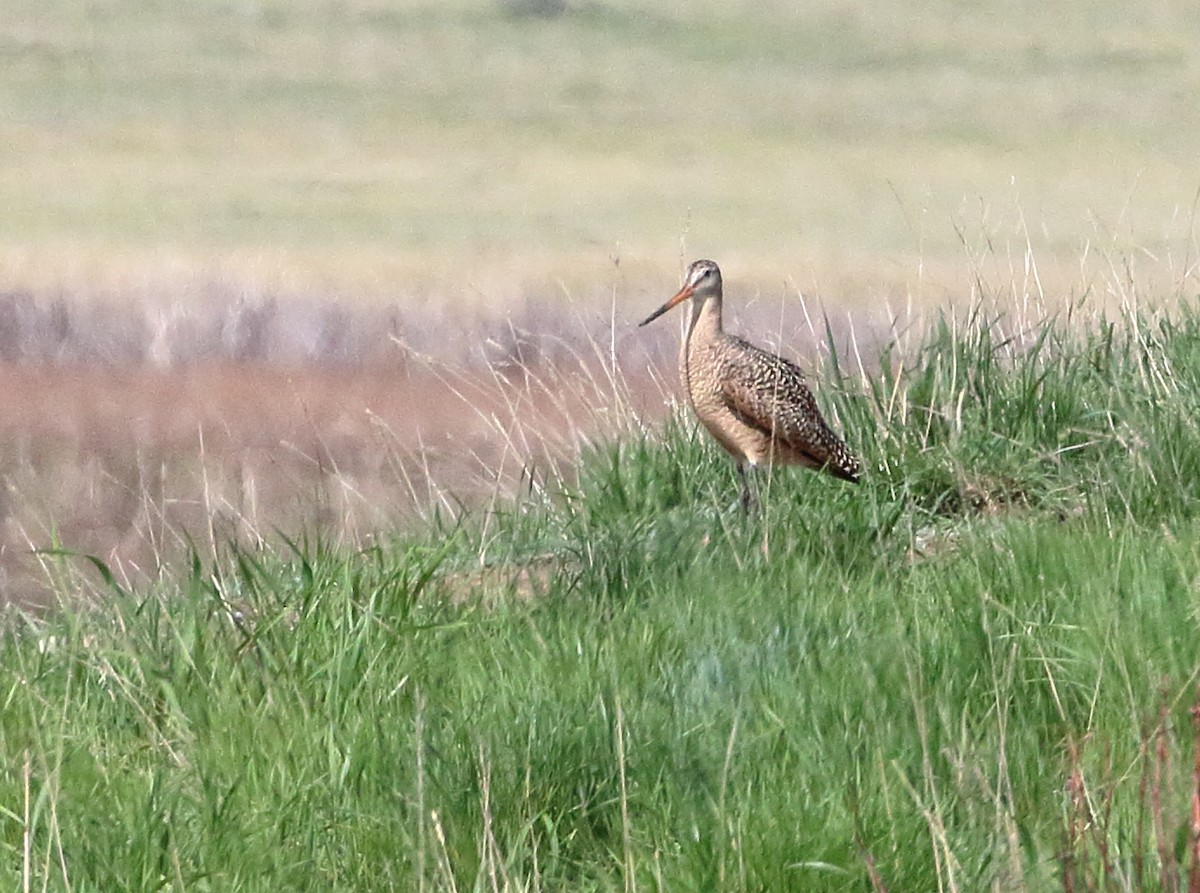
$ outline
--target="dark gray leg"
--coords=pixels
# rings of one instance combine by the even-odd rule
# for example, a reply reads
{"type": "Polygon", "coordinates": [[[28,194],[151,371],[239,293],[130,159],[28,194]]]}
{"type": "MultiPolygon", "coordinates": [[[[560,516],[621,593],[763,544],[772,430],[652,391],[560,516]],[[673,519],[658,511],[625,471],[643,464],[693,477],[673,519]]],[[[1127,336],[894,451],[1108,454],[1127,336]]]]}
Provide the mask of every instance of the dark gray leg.
{"type": "Polygon", "coordinates": [[[748,471],[743,463],[738,463],[736,467],[741,485],[741,492],[740,503],[743,514],[748,515],[752,513],[757,507],[757,501],[751,487],[750,478],[753,467],[748,471]]]}

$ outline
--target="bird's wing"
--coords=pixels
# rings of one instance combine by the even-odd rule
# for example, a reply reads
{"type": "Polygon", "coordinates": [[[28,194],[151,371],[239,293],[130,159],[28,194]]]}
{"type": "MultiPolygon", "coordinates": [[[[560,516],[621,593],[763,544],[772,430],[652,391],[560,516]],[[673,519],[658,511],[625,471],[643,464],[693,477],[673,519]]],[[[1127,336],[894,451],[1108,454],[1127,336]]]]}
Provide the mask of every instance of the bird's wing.
{"type": "Polygon", "coordinates": [[[803,457],[816,468],[823,468],[830,473],[845,480],[856,481],[859,473],[858,461],[826,423],[799,367],[785,359],[761,350],[739,339],[738,348],[744,363],[738,374],[723,376],[722,394],[729,409],[745,423],[765,433],[788,450],[803,457]]]}

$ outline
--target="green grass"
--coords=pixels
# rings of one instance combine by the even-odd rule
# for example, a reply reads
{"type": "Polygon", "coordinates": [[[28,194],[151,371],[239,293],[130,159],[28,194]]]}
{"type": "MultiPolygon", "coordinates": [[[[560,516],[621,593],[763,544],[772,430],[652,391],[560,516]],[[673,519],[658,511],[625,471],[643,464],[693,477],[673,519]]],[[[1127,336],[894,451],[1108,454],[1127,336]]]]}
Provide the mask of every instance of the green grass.
{"type": "Polygon", "coordinates": [[[1190,778],[1188,716],[1200,670],[1200,315],[1186,307],[1174,314],[1008,328],[1008,320],[947,318],[920,343],[885,352],[882,372],[851,382],[829,367],[822,392],[869,469],[857,489],[804,472],[774,475],[755,520],[727,510],[737,491],[732,468],[688,423],[588,451],[576,474],[474,516],[360,553],[300,542],[278,554],[231,551],[210,568],[195,565],[153,591],[127,592],[111,584],[90,610],[69,609],[38,620],[12,615],[0,645],[0,882],[12,889],[88,890],[1033,890],[1156,890],[1186,869],[1184,820],[1190,778]]]}
{"type": "Polygon", "coordinates": [[[843,277],[890,284],[944,271],[938,289],[954,289],[965,258],[952,224],[1008,228],[1018,255],[1029,239],[1043,262],[1075,274],[1081,249],[1142,247],[1162,258],[1190,237],[1200,125],[1187,111],[1199,88],[1200,22],[1188,2],[1159,3],[1152,14],[1120,3],[1001,4],[820,2],[807,4],[571,2],[563,16],[541,19],[512,15],[512,2],[268,1],[249,3],[117,0],[101,3],[12,1],[0,26],[0,102],[4,106],[0,233],[8,280],[58,284],[73,271],[133,275],[181,260],[205,272],[214,264],[318,287],[332,280],[377,291],[432,282],[466,290],[490,279],[591,284],[614,254],[664,272],[687,237],[689,256],[737,257],[765,283],[781,272],[813,271],[804,285],[829,290],[843,277]],[[1021,218],[1040,222],[1024,233],[1021,218]]]}

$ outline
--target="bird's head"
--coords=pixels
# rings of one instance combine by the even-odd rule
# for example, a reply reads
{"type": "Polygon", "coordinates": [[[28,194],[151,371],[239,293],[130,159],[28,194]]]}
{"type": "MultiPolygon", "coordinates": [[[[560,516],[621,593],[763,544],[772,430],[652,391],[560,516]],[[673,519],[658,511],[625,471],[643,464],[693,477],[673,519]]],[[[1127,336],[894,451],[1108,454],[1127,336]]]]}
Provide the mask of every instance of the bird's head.
{"type": "Polygon", "coordinates": [[[680,303],[692,298],[702,302],[709,297],[721,295],[722,285],[721,273],[717,264],[710,260],[702,259],[694,262],[689,266],[684,279],[684,284],[676,294],[638,325],[644,326],[653,321],[680,303]]]}

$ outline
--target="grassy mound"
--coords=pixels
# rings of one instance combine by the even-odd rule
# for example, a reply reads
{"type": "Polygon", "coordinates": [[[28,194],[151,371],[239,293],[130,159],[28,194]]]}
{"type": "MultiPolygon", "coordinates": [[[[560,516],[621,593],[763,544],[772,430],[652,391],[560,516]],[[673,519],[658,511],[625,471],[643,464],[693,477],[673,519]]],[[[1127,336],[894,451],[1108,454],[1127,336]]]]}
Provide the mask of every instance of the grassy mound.
{"type": "Polygon", "coordinates": [[[351,555],[303,542],[278,556],[233,550],[213,567],[183,568],[175,585],[151,592],[113,591],[99,606],[36,620],[14,614],[0,643],[0,881],[10,889],[131,890],[928,890],[1171,889],[1200,875],[1185,819],[1192,776],[1188,717],[1200,668],[1200,315],[1186,308],[1174,314],[1008,331],[1004,319],[945,320],[915,349],[885,351],[878,374],[845,383],[834,356],[821,394],[869,470],[858,488],[797,471],[771,477],[757,518],[737,514],[733,468],[682,419],[658,436],[598,447],[581,461],[576,479],[532,491],[487,515],[433,525],[424,535],[351,555]]]}

